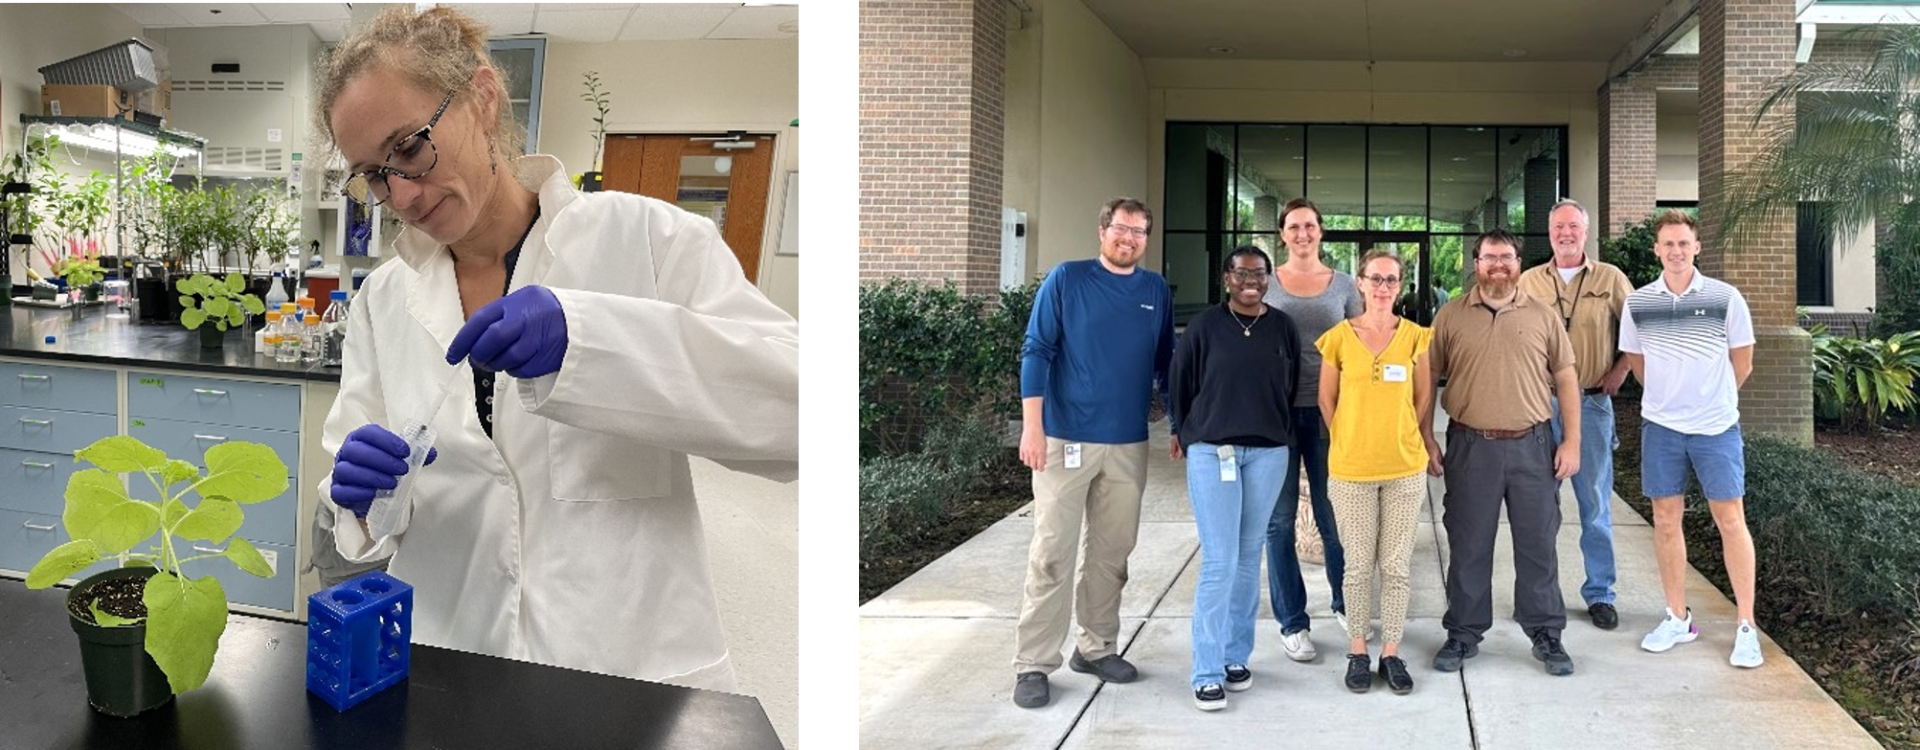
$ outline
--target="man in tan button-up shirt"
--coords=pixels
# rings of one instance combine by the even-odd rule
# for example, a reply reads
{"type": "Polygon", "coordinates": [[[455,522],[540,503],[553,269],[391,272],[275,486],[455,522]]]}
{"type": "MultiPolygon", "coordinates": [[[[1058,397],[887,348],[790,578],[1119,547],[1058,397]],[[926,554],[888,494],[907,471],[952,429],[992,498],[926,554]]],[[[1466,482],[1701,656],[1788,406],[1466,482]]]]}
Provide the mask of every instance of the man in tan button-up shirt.
{"type": "MultiPolygon", "coordinates": [[[[1598,260],[1586,252],[1589,221],[1583,206],[1565,198],[1551,209],[1549,226],[1553,258],[1521,274],[1520,290],[1539,303],[1551,305],[1571,338],[1582,395],[1580,412],[1580,471],[1571,478],[1581,524],[1581,547],[1586,576],[1580,591],[1595,627],[1610,630],[1618,626],[1614,586],[1616,578],[1610,512],[1613,481],[1612,455],[1615,445],[1615,419],[1611,397],[1621,387],[1628,371],[1626,358],[1618,356],[1617,341],[1623,306],[1633,288],[1623,272],[1615,266],[1598,260]]],[[[1563,431],[1559,411],[1555,408],[1553,428],[1557,436],[1563,431]]]]}

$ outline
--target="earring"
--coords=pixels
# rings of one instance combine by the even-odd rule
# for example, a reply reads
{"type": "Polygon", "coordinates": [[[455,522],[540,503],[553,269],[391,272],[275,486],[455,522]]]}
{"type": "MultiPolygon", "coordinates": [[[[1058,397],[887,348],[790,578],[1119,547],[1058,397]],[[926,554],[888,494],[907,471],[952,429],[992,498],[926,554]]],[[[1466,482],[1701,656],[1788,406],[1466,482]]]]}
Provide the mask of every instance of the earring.
{"type": "Polygon", "coordinates": [[[497,173],[497,146],[495,142],[495,135],[489,134],[489,149],[490,173],[497,173]]]}

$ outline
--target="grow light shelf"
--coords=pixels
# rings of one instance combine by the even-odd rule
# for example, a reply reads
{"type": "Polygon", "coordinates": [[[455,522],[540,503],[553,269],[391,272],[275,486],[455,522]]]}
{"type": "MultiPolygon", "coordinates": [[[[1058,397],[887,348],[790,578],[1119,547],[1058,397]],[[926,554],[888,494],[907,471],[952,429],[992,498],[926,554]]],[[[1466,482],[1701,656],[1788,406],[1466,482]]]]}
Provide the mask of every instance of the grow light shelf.
{"type": "MultiPolygon", "coordinates": [[[[23,113],[20,117],[21,122],[30,129],[37,124],[59,135],[62,130],[74,128],[92,129],[96,126],[117,127],[126,133],[137,133],[159,142],[196,151],[204,150],[207,140],[192,134],[169,130],[138,121],[116,118],[30,115],[23,113]]],[[[109,145],[98,150],[111,151],[111,135],[105,140],[109,145]]]]}

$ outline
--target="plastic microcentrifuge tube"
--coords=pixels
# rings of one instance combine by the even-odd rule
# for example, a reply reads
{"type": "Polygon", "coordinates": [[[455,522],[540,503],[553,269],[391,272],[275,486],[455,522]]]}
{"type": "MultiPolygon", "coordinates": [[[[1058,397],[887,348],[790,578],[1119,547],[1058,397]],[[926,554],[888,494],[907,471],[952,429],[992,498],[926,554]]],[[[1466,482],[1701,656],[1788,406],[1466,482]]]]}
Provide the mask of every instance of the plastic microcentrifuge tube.
{"type": "Polygon", "coordinates": [[[411,514],[411,486],[425,462],[436,436],[431,424],[437,413],[450,397],[456,380],[466,369],[464,360],[440,387],[440,397],[426,413],[419,418],[404,422],[395,433],[408,444],[407,472],[399,477],[395,489],[377,491],[367,514],[367,523],[373,539],[378,540],[406,530],[411,514]]]}

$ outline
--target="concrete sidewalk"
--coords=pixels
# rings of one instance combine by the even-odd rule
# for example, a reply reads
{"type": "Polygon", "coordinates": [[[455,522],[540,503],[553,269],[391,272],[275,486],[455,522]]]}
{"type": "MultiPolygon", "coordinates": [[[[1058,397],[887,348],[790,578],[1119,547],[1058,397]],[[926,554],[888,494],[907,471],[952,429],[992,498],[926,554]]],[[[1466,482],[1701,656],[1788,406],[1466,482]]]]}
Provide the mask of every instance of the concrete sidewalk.
{"type": "Polygon", "coordinates": [[[1369,694],[1355,695],[1343,688],[1345,640],[1332,616],[1327,580],[1320,566],[1304,565],[1319,658],[1306,664],[1285,657],[1263,592],[1251,690],[1230,694],[1226,711],[1204,712],[1195,709],[1189,684],[1191,611],[1200,557],[1187,499],[1183,465],[1165,458],[1165,423],[1155,430],[1141,529],[1121,607],[1123,653],[1142,673],[1136,683],[1107,685],[1063,667],[1051,675],[1052,703],[1041,709],[1021,709],[1011,703],[1013,633],[1020,602],[1033,519],[1024,507],[860,609],[861,743],[866,748],[1438,747],[1442,748],[1879,747],[1876,742],[1763,634],[1764,667],[1743,671],[1727,664],[1735,628],[1735,606],[1695,571],[1689,574],[1688,597],[1702,636],[1665,654],[1644,653],[1637,644],[1664,611],[1649,524],[1616,497],[1613,506],[1621,627],[1611,632],[1592,627],[1578,592],[1583,577],[1572,493],[1564,488],[1559,580],[1570,612],[1563,640],[1577,668],[1571,677],[1548,677],[1512,617],[1511,541],[1501,528],[1495,575],[1495,622],[1477,656],[1455,675],[1431,670],[1431,657],[1446,637],[1439,623],[1445,609],[1442,569],[1448,539],[1438,522],[1442,483],[1432,480],[1412,564],[1410,613],[1401,650],[1417,686],[1409,696],[1394,695],[1377,681],[1369,694]]]}

